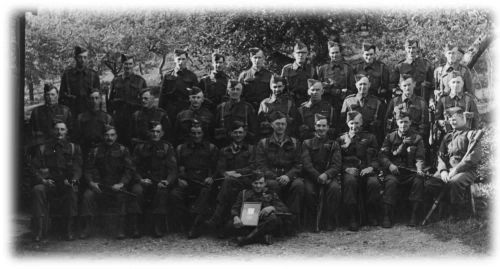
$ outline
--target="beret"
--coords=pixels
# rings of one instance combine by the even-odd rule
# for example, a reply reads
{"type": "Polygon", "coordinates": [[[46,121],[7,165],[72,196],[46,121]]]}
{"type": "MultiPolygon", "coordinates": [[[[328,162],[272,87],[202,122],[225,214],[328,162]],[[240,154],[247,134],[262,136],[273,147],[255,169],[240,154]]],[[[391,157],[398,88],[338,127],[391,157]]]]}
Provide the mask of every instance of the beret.
{"type": "Polygon", "coordinates": [[[308,50],[307,46],[303,43],[301,42],[297,42],[294,47],[294,52],[305,50],[307,51],[308,50]]]}
{"type": "Polygon", "coordinates": [[[357,111],[349,111],[348,113],[347,111],[346,118],[346,123],[347,123],[354,120],[358,119],[362,119],[362,114],[357,111]]]}
{"type": "Polygon", "coordinates": [[[369,43],[366,42],[362,44],[362,47],[363,51],[369,51],[370,49],[374,49],[374,51],[376,50],[376,46],[370,43],[369,43]]]}
{"type": "Polygon", "coordinates": [[[369,78],[364,74],[356,74],[354,77],[356,82],[360,81],[361,79],[366,78],[369,80],[369,78]]]}
{"type": "Polygon", "coordinates": [[[321,114],[317,113],[315,113],[314,116],[314,123],[318,123],[317,122],[324,119],[325,121],[326,119],[328,123],[328,118],[325,116],[321,114]]]}
{"type": "Polygon", "coordinates": [[[74,55],[75,57],[83,53],[87,52],[87,49],[83,48],[79,46],[75,46],[74,49],[74,55]]]}
{"type": "Polygon", "coordinates": [[[232,121],[230,125],[230,129],[228,130],[233,131],[240,128],[245,128],[245,124],[241,121],[237,120],[233,121],[232,121]]]}
{"type": "Polygon", "coordinates": [[[308,88],[312,88],[314,86],[319,83],[322,87],[322,85],[321,81],[313,79],[309,79],[307,80],[308,86],[308,88]]]}
{"type": "Polygon", "coordinates": [[[274,74],[271,76],[270,83],[271,84],[276,84],[280,82],[285,83],[285,82],[284,78],[278,75],[274,74]]]}
{"type": "Polygon", "coordinates": [[[188,56],[188,54],[186,50],[179,49],[175,49],[174,51],[174,55],[177,56],[179,56],[185,54],[187,58],[188,56]]]}
{"type": "Polygon", "coordinates": [[[160,122],[155,120],[152,120],[148,122],[148,129],[150,130],[161,124],[160,122]]]}
{"type": "Polygon", "coordinates": [[[404,45],[405,47],[412,46],[416,46],[418,49],[419,45],[419,41],[417,39],[413,38],[409,38],[407,39],[406,40],[404,45]]]}
{"type": "Polygon", "coordinates": [[[287,118],[286,114],[282,113],[284,112],[278,111],[274,111],[269,115],[269,119],[271,123],[275,121],[280,119],[287,118]]]}
{"type": "Polygon", "coordinates": [[[398,120],[402,119],[406,117],[410,117],[409,113],[405,111],[400,110],[396,110],[395,113],[395,119],[398,120]]]}
{"type": "Polygon", "coordinates": [[[445,110],[447,111],[445,111],[448,116],[453,116],[453,115],[458,113],[459,114],[463,114],[464,111],[462,107],[458,107],[458,106],[456,107],[451,107],[447,109],[445,110]]]}
{"type": "Polygon", "coordinates": [[[201,92],[203,91],[199,88],[200,87],[194,86],[190,88],[185,89],[189,92],[189,95],[195,95],[200,93],[201,92]]]}

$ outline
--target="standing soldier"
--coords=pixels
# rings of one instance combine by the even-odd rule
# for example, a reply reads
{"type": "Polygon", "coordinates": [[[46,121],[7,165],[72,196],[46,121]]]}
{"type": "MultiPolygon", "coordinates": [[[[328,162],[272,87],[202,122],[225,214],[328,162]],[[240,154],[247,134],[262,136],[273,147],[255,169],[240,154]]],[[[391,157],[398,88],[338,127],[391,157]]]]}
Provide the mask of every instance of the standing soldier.
{"type": "Polygon", "coordinates": [[[260,102],[268,96],[269,96],[269,84],[271,79],[272,73],[264,67],[265,60],[264,53],[261,49],[257,48],[250,48],[249,51],[250,56],[250,60],[252,64],[251,68],[242,72],[239,76],[238,81],[243,84],[243,89],[242,98],[253,106],[254,110],[258,110],[260,102]]]}
{"type": "MultiPolygon", "coordinates": [[[[472,76],[470,70],[467,66],[460,64],[460,61],[464,53],[464,51],[455,44],[447,44],[444,48],[444,54],[446,58],[446,64],[440,66],[435,69],[434,74],[436,96],[443,95],[448,95],[450,91],[449,82],[451,78],[450,76],[452,72],[459,72],[462,78],[464,83],[463,87],[464,91],[474,96],[474,92],[472,80],[472,76]]],[[[438,101],[439,97],[434,100],[438,101]]]]}
{"type": "Polygon", "coordinates": [[[285,83],[284,79],[278,75],[273,75],[270,80],[271,96],[261,101],[259,109],[258,111],[259,133],[261,138],[269,136],[272,132],[271,122],[269,119],[270,114],[275,111],[279,111],[287,115],[287,134],[295,137],[298,131],[298,128],[301,124],[300,119],[300,115],[291,97],[284,93],[285,83]]]}
{"type": "Polygon", "coordinates": [[[174,52],[174,57],[175,67],[172,69],[166,72],[162,79],[161,88],[158,107],[163,109],[167,112],[169,119],[174,119],[177,114],[178,113],[189,106],[189,93],[188,89],[198,85],[198,80],[195,74],[191,71],[187,69],[187,65],[188,53],[183,50],[176,49],[174,52]]]}
{"type": "Polygon", "coordinates": [[[318,75],[318,79],[326,84],[324,88],[325,92],[323,99],[329,101],[337,112],[339,112],[344,98],[349,95],[355,93],[355,85],[353,69],[344,59],[342,55],[342,47],[338,42],[332,41],[328,41],[328,49],[331,62],[320,67],[319,66],[318,75]]]}
{"type": "Polygon", "coordinates": [[[328,119],[322,115],[316,114],[315,118],[315,137],[305,140],[302,145],[302,162],[307,176],[304,183],[305,193],[304,198],[306,219],[311,220],[316,219],[317,208],[325,201],[318,201],[325,198],[319,196],[319,188],[324,188],[326,205],[322,207],[323,209],[322,215],[326,217],[326,229],[332,231],[338,223],[338,217],[341,199],[341,188],[338,177],[342,165],[340,148],[336,141],[328,137],[327,133],[329,129],[328,119]]]}
{"type": "Polygon", "coordinates": [[[103,135],[105,126],[113,123],[112,117],[107,113],[102,110],[102,97],[99,89],[92,89],[90,95],[90,109],[78,115],[77,119],[75,123],[74,140],[76,142],[81,146],[84,159],[86,160],[89,152],[92,148],[95,148],[99,144],[103,142],[103,135]]]}
{"type": "MultiPolygon", "coordinates": [[[[382,143],[384,131],[383,121],[385,114],[385,103],[370,93],[369,89],[371,89],[371,82],[368,77],[363,74],[359,74],[355,76],[356,82],[357,94],[350,95],[344,100],[341,111],[341,120],[347,122],[345,121],[347,113],[351,111],[357,111],[362,114],[364,125],[362,126],[364,131],[374,134],[377,138],[378,143],[382,143]]],[[[341,129],[345,129],[345,127],[341,129]]]]}
{"type": "Polygon", "coordinates": [[[188,88],[190,106],[177,114],[175,122],[175,137],[177,144],[181,144],[190,138],[189,137],[192,120],[195,119],[201,123],[206,139],[212,139],[214,123],[214,116],[207,108],[203,106],[204,99],[204,95],[200,88],[196,87],[188,88]]]}
{"type": "Polygon", "coordinates": [[[206,75],[200,79],[200,85],[199,85],[203,92],[205,97],[205,102],[208,106],[210,111],[214,114],[216,113],[216,107],[223,102],[226,98],[226,91],[228,83],[229,77],[224,71],[226,62],[225,56],[221,54],[217,53],[212,53],[212,63],[213,69],[208,76],[206,75]]]}
{"type": "Polygon", "coordinates": [[[282,196],[290,211],[295,217],[295,229],[300,230],[300,217],[304,195],[304,186],[303,179],[298,176],[302,168],[301,159],[301,147],[297,139],[291,137],[286,134],[287,120],[287,116],[283,113],[279,111],[274,111],[269,117],[274,132],[271,136],[262,139],[258,142],[256,150],[256,160],[257,168],[264,172],[268,187],[282,196]]]}
{"type": "Polygon", "coordinates": [[[406,39],[405,44],[406,58],[397,63],[391,75],[389,87],[392,91],[393,95],[399,95],[400,90],[396,87],[401,76],[406,74],[412,76],[416,85],[415,86],[415,91],[416,95],[423,98],[427,103],[433,94],[433,69],[431,63],[423,58],[419,57],[419,44],[418,40],[412,39],[406,39]]]}
{"type": "Polygon", "coordinates": [[[73,116],[75,117],[86,110],[89,103],[88,98],[91,89],[94,88],[100,89],[100,83],[97,72],[87,67],[88,61],[88,52],[86,49],[76,46],[74,49],[74,58],[76,62],[75,67],[69,69],[64,72],[61,79],[59,102],[69,107],[73,116]]]}
{"type": "Polygon", "coordinates": [[[363,43],[362,47],[363,53],[363,61],[354,66],[354,74],[363,74],[367,76],[370,82],[369,94],[380,98],[388,103],[390,101],[392,93],[389,89],[389,76],[390,76],[388,67],[382,62],[376,59],[376,46],[372,44],[367,43],[363,43]]]}
{"type": "Polygon", "coordinates": [[[139,94],[141,90],[147,87],[146,82],[143,77],[134,73],[134,56],[122,54],[121,56],[121,60],[123,67],[123,73],[114,77],[111,83],[111,89],[108,102],[109,106],[108,110],[113,117],[116,123],[117,132],[120,134],[120,143],[130,147],[130,123],[131,123],[130,119],[135,111],[139,109],[141,106],[139,98],[139,94]]]}
{"type": "Polygon", "coordinates": [[[379,160],[386,174],[385,179],[385,188],[383,196],[384,216],[382,225],[383,229],[392,227],[393,208],[396,204],[398,193],[398,188],[405,186],[410,188],[408,197],[412,205],[411,216],[408,226],[417,226],[417,212],[419,207],[423,200],[424,182],[423,172],[425,156],[425,152],[423,140],[420,135],[410,128],[412,120],[410,116],[407,112],[401,111],[396,113],[395,117],[397,122],[398,129],[386,136],[379,154],[379,160]],[[411,172],[416,168],[417,173],[411,172]]]}
{"type": "Polygon", "coordinates": [[[296,104],[300,104],[308,100],[308,79],[316,79],[317,77],[316,70],[311,64],[307,62],[308,54],[308,49],[306,45],[300,42],[295,44],[294,49],[293,55],[295,59],[295,63],[288,64],[283,67],[281,75],[286,81],[286,85],[289,93],[292,98],[296,104]]]}
{"type": "Polygon", "coordinates": [[[191,121],[190,133],[190,140],[178,146],[177,150],[179,173],[179,185],[186,190],[188,196],[196,196],[195,201],[190,202],[190,207],[189,211],[191,224],[188,233],[188,238],[198,238],[201,234],[201,228],[203,221],[207,214],[208,205],[211,200],[213,193],[216,189],[213,185],[216,172],[216,166],[218,158],[218,150],[216,146],[204,140],[204,131],[199,121],[195,119],[191,121]]]}
{"type": "Polygon", "coordinates": [[[53,138],[45,142],[38,147],[32,160],[32,166],[35,174],[32,191],[34,224],[35,229],[34,234],[34,241],[39,242],[45,235],[47,228],[48,220],[50,213],[48,208],[54,208],[61,213],[65,221],[65,236],[67,240],[74,240],[73,229],[74,219],[77,215],[77,206],[78,202],[77,189],[82,173],[82,159],[80,147],[77,145],[68,141],[67,136],[68,129],[65,123],[59,120],[55,120],[53,124],[53,138]]]}
{"type": "Polygon", "coordinates": [[[161,108],[156,107],[154,104],[154,97],[151,93],[151,88],[146,88],[141,91],[139,95],[141,102],[141,109],[133,113],[131,121],[131,130],[132,144],[135,145],[139,143],[149,140],[149,130],[148,126],[149,122],[154,121],[160,122],[164,133],[163,139],[164,139],[172,143],[173,139],[173,134],[172,125],[168,115],[166,111],[161,108]]]}
{"type": "Polygon", "coordinates": [[[242,89],[243,85],[236,80],[229,80],[227,86],[227,92],[230,99],[218,105],[216,111],[215,122],[218,126],[214,130],[214,139],[217,143],[218,146],[226,146],[232,141],[228,136],[232,131],[230,130],[232,122],[236,121],[240,121],[244,123],[244,127],[246,131],[247,140],[253,142],[257,131],[257,119],[255,111],[252,106],[252,105],[247,102],[241,100],[242,89]]]}
{"type": "MultiPolygon", "coordinates": [[[[177,163],[175,150],[171,144],[161,140],[164,133],[160,122],[152,120],[149,124],[149,131],[150,139],[143,143],[138,144],[134,149],[133,158],[136,169],[134,177],[141,185],[144,189],[146,199],[151,198],[151,212],[153,215],[153,237],[163,237],[162,229],[168,212],[179,213],[174,211],[182,208],[183,196],[182,192],[177,185],[177,163]]],[[[169,214],[169,217],[175,217],[175,214],[169,214]]]]}
{"type": "Polygon", "coordinates": [[[308,79],[308,88],[307,92],[310,98],[309,100],[301,104],[298,110],[302,124],[299,128],[299,139],[302,140],[309,139],[314,137],[316,123],[315,123],[317,115],[321,115],[325,117],[329,125],[328,136],[330,137],[334,137],[336,132],[335,127],[337,120],[337,116],[335,113],[333,108],[330,103],[322,98],[324,91],[322,82],[312,79],[308,79]]]}
{"type": "Polygon", "coordinates": [[[349,218],[349,230],[356,231],[359,229],[359,224],[357,219],[358,205],[365,202],[358,199],[362,184],[366,184],[366,195],[368,219],[369,224],[373,226],[377,225],[377,218],[378,204],[380,200],[380,194],[381,186],[377,177],[378,168],[377,155],[378,145],[374,134],[362,130],[363,122],[363,115],[355,110],[347,113],[346,121],[348,126],[348,131],[340,136],[337,141],[340,145],[342,152],[343,190],[343,203],[348,206],[349,218]]]}
{"type": "Polygon", "coordinates": [[[114,126],[108,125],[104,131],[104,143],[100,144],[90,152],[84,175],[88,187],[84,192],[81,205],[82,227],[82,231],[80,238],[88,238],[92,218],[96,214],[98,202],[106,200],[98,199],[104,195],[109,195],[116,203],[118,217],[116,239],[125,239],[125,217],[128,212],[132,226],[132,237],[139,237],[138,224],[138,215],[142,213],[139,203],[142,195],[142,190],[138,184],[130,184],[134,170],[129,151],[126,147],[116,142],[117,138],[117,133],[114,126]],[[124,193],[125,189],[132,189],[132,195],[124,193]]]}

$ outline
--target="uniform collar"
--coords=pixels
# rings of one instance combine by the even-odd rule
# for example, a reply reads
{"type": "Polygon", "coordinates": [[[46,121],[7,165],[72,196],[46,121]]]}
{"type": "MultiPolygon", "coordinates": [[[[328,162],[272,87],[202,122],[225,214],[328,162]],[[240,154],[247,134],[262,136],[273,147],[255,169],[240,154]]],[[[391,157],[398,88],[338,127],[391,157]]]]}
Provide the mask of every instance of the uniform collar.
{"type": "Polygon", "coordinates": [[[401,95],[401,98],[402,102],[406,102],[407,99],[410,103],[413,101],[415,95],[413,93],[413,95],[407,98],[403,95],[401,95]]]}
{"type": "Polygon", "coordinates": [[[305,67],[306,63],[305,63],[301,65],[299,65],[299,64],[296,60],[292,65],[292,69],[295,70],[300,69],[298,68],[305,69],[305,67]]]}
{"type": "Polygon", "coordinates": [[[449,95],[451,99],[456,99],[460,100],[464,97],[464,93],[463,91],[459,94],[452,94],[452,91],[450,91],[449,95]]]}
{"type": "Polygon", "coordinates": [[[270,142],[274,143],[278,145],[283,145],[289,141],[291,142],[291,138],[287,135],[285,134],[281,143],[277,140],[277,138],[274,133],[273,133],[270,138],[270,142]]]}
{"type": "Polygon", "coordinates": [[[402,138],[403,136],[407,137],[411,135],[411,130],[409,130],[405,133],[407,134],[403,134],[398,128],[397,133],[398,137],[402,138]]]}
{"type": "Polygon", "coordinates": [[[124,74],[126,73],[124,71],[121,75],[122,79],[124,79],[131,78],[134,74],[134,72],[131,72],[128,76],[124,74]]]}

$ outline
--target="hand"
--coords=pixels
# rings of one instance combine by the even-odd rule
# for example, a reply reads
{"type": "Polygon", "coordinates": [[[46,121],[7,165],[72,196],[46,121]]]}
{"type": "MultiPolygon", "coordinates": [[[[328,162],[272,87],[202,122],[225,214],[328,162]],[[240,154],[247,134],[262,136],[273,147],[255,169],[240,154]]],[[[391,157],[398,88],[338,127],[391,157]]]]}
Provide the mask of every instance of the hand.
{"type": "Polygon", "coordinates": [[[244,225],[243,224],[241,220],[238,216],[235,216],[233,220],[233,224],[235,228],[240,228],[244,225]]]}
{"type": "Polygon", "coordinates": [[[441,180],[445,183],[447,183],[449,180],[449,175],[448,171],[442,171],[440,175],[441,175],[441,180]]]}
{"type": "Polygon", "coordinates": [[[342,93],[346,93],[348,89],[347,88],[343,88],[341,91],[342,93]]]}
{"type": "Polygon", "coordinates": [[[100,193],[102,192],[100,188],[99,189],[99,184],[95,182],[91,182],[89,183],[90,187],[95,191],[93,192],[100,193]]]}
{"type": "Polygon", "coordinates": [[[349,146],[351,142],[351,138],[348,136],[346,136],[345,140],[342,142],[344,142],[341,146],[342,149],[347,149],[349,146]]]}
{"type": "Polygon", "coordinates": [[[152,182],[151,179],[147,178],[144,178],[140,180],[140,183],[145,185],[149,185],[153,183],[152,182]]]}
{"type": "Polygon", "coordinates": [[[318,176],[318,183],[323,184],[325,184],[326,183],[328,179],[328,175],[324,173],[322,173],[322,174],[318,176]]]}
{"type": "Polygon", "coordinates": [[[259,216],[260,217],[267,216],[271,214],[271,213],[275,211],[275,208],[272,206],[268,206],[264,208],[260,211],[259,216]]]}
{"type": "Polygon", "coordinates": [[[369,174],[373,173],[374,170],[373,167],[368,167],[363,169],[362,169],[360,173],[361,176],[369,175],[369,174]]]}
{"type": "Polygon", "coordinates": [[[184,188],[188,186],[189,185],[186,180],[182,179],[178,179],[178,183],[179,187],[184,188]]]}
{"type": "Polygon", "coordinates": [[[161,180],[158,184],[158,186],[157,184],[158,188],[167,188],[169,184],[170,183],[166,180],[161,180]]]}
{"type": "Polygon", "coordinates": [[[358,168],[350,167],[348,168],[347,169],[346,167],[345,172],[352,175],[357,176],[359,175],[359,170],[358,168]]]}
{"type": "Polygon", "coordinates": [[[207,177],[206,179],[205,177],[204,183],[208,185],[212,185],[214,181],[212,177],[207,177]]]}
{"type": "Polygon", "coordinates": [[[389,167],[390,172],[394,175],[399,175],[399,170],[397,166],[393,164],[392,163],[389,167]]]}
{"type": "Polygon", "coordinates": [[[403,143],[407,145],[411,144],[413,140],[412,141],[411,137],[404,137],[403,142],[403,143]]]}
{"type": "Polygon", "coordinates": [[[65,186],[72,187],[72,186],[68,179],[65,179],[63,182],[65,186]]]}
{"type": "Polygon", "coordinates": [[[417,174],[420,176],[425,176],[425,172],[419,169],[417,169],[417,174]]]}
{"type": "Polygon", "coordinates": [[[288,184],[290,180],[288,176],[287,175],[283,175],[279,177],[277,178],[279,179],[277,179],[281,186],[282,184],[283,186],[288,184]]]}
{"type": "Polygon", "coordinates": [[[438,125],[442,127],[445,127],[445,121],[443,120],[438,120],[438,125]]]}
{"type": "Polygon", "coordinates": [[[44,185],[51,187],[55,187],[55,181],[51,179],[44,179],[43,182],[44,185]]]}
{"type": "Polygon", "coordinates": [[[457,174],[456,170],[457,169],[453,168],[451,169],[450,169],[448,177],[449,180],[457,174]]]}
{"type": "Polygon", "coordinates": [[[466,119],[472,119],[474,116],[474,112],[468,112],[466,111],[463,113],[466,119]]]}
{"type": "Polygon", "coordinates": [[[124,184],[122,183],[118,183],[116,184],[115,184],[111,186],[112,190],[117,191],[118,191],[123,188],[124,184]]]}

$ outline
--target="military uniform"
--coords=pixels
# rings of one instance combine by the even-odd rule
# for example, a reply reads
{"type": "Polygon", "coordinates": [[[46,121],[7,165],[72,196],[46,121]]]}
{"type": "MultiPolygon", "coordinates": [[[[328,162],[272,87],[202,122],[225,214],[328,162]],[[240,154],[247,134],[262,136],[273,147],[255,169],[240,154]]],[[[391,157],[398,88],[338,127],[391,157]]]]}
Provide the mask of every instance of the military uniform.
{"type": "MultiPolygon", "coordinates": [[[[469,125],[469,128],[473,129],[477,129],[479,126],[479,114],[475,100],[475,97],[474,97],[468,93],[463,93],[459,95],[451,95],[442,96],[437,103],[436,108],[436,113],[435,115],[437,120],[447,120],[444,113],[446,109],[453,107],[461,107],[464,111],[473,113],[472,118],[467,120],[469,125]]],[[[450,131],[451,129],[448,122],[444,123],[449,127],[445,128],[450,131]]]]}
{"type": "Polygon", "coordinates": [[[264,68],[258,71],[253,68],[243,71],[239,76],[238,80],[243,86],[242,99],[247,102],[251,104],[254,108],[254,110],[258,110],[260,102],[265,99],[269,95],[271,91],[269,85],[271,79],[272,73],[268,70],[264,68]]]}
{"type": "Polygon", "coordinates": [[[286,131],[288,135],[295,137],[298,132],[298,127],[302,124],[301,121],[300,115],[292,99],[286,94],[281,94],[273,101],[271,101],[271,97],[264,99],[260,104],[258,112],[259,130],[259,134],[261,138],[268,136],[272,133],[272,129],[268,118],[271,113],[275,111],[279,111],[284,113],[287,117],[287,121],[288,125],[286,131]]]}
{"type": "Polygon", "coordinates": [[[386,134],[392,131],[395,129],[396,123],[394,115],[399,112],[407,112],[412,122],[411,128],[419,134],[425,139],[428,136],[429,120],[428,106],[425,100],[421,97],[414,95],[409,98],[403,99],[403,96],[398,96],[393,98],[389,104],[387,110],[385,118],[386,128],[386,134]]]}
{"type": "MultiPolygon", "coordinates": [[[[370,94],[364,98],[359,94],[354,94],[346,97],[343,103],[341,111],[341,118],[338,122],[346,122],[346,116],[347,112],[352,111],[357,111],[362,114],[363,122],[363,130],[373,134],[377,137],[377,141],[381,143],[383,139],[384,130],[383,121],[385,114],[385,109],[386,107],[383,101],[376,97],[370,94]]],[[[344,125],[344,130],[346,130],[346,125],[344,125]]]]}
{"type": "Polygon", "coordinates": [[[189,128],[190,130],[192,120],[196,119],[201,122],[202,127],[206,138],[212,138],[213,131],[214,127],[214,116],[207,108],[202,106],[198,109],[194,109],[190,107],[182,111],[177,114],[174,128],[175,132],[176,144],[181,144],[187,141],[189,137],[189,128]]]}
{"type": "Polygon", "coordinates": [[[34,109],[31,114],[30,119],[30,124],[33,142],[40,144],[44,142],[49,139],[52,135],[53,124],[54,120],[59,120],[63,121],[66,125],[69,131],[72,132],[72,126],[73,118],[70,109],[64,105],[57,104],[52,106],[46,105],[41,106],[34,109]]]}
{"type": "Polygon", "coordinates": [[[315,219],[316,209],[321,201],[318,201],[318,194],[321,187],[317,181],[319,176],[323,173],[327,174],[330,181],[325,187],[325,205],[323,208],[323,215],[326,216],[326,223],[330,226],[335,223],[337,224],[341,198],[341,187],[338,178],[341,167],[341,154],[339,146],[335,141],[327,137],[321,138],[316,136],[312,138],[305,140],[302,145],[302,155],[301,157],[305,173],[307,176],[304,183],[305,189],[304,201],[307,215],[310,220],[315,219]]]}
{"type": "Polygon", "coordinates": [[[354,74],[363,74],[368,77],[371,85],[369,90],[369,94],[380,98],[389,102],[391,97],[391,90],[393,90],[389,88],[389,77],[390,79],[389,69],[384,63],[375,59],[373,63],[369,64],[363,61],[353,66],[353,70],[354,74]],[[385,89],[385,93],[381,91],[385,89]]]}
{"type": "Polygon", "coordinates": [[[469,68],[461,64],[457,64],[456,66],[452,66],[447,64],[435,68],[434,73],[435,89],[438,90],[441,94],[448,95],[450,90],[448,83],[451,78],[450,73],[454,71],[459,71],[463,79],[464,83],[463,91],[468,93],[474,96],[474,91],[473,87],[472,76],[469,68]]]}
{"type": "Polygon", "coordinates": [[[155,107],[147,108],[143,108],[133,113],[131,121],[131,135],[133,143],[138,143],[149,140],[149,135],[148,124],[152,121],[157,121],[161,123],[164,134],[163,138],[168,141],[172,142],[174,135],[170,119],[165,110],[155,107]]]}
{"type": "Polygon", "coordinates": [[[322,99],[329,101],[336,110],[339,111],[343,101],[346,96],[352,94],[356,92],[353,69],[348,63],[343,60],[339,61],[333,61],[320,67],[318,71],[318,79],[323,82],[328,84],[325,87],[325,92],[322,99]],[[341,90],[345,88],[347,89],[347,93],[342,93],[341,90]]]}
{"type": "Polygon", "coordinates": [[[215,122],[217,126],[214,131],[214,140],[218,142],[217,144],[221,146],[225,146],[229,144],[228,133],[230,128],[230,124],[235,121],[240,121],[244,123],[247,131],[247,139],[249,142],[253,140],[257,134],[258,126],[256,114],[251,104],[247,103],[249,102],[241,101],[234,103],[233,101],[229,100],[218,105],[216,111],[215,118],[215,122]]]}
{"type": "Polygon", "coordinates": [[[161,87],[161,91],[159,99],[159,103],[158,107],[164,109],[168,115],[171,119],[175,118],[178,113],[184,109],[188,108],[190,104],[189,101],[189,91],[186,89],[198,85],[198,80],[195,74],[191,71],[187,69],[180,70],[172,69],[166,72],[162,79],[161,87]]]}
{"type": "Polygon", "coordinates": [[[406,59],[400,61],[396,64],[392,73],[391,72],[390,80],[389,89],[393,89],[397,87],[401,75],[406,74],[411,75],[416,83],[415,90],[416,95],[423,98],[427,103],[433,94],[433,90],[432,88],[434,84],[433,80],[434,76],[433,70],[432,66],[430,62],[422,58],[418,58],[410,63],[406,59]]]}
{"type": "Polygon", "coordinates": [[[75,117],[89,108],[89,97],[91,89],[100,89],[100,84],[99,77],[96,71],[89,68],[85,68],[81,69],[74,67],[65,71],[62,76],[61,81],[60,88],[59,103],[67,106],[71,109],[71,114],[75,117]]]}
{"type": "Polygon", "coordinates": [[[307,80],[312,78],[316,79],[317,77],[316,70],[311,64],[307,63],[300,65],[296,62],[284,65],[281,73],[281,77],[285,78],[288,92],[293,98],[296,104],[300,104],[308,100],[308,95],[307,91],[308,89],[308,85],[307,80]]]}
{"type": "Polygon", "coordinates": [[[216,109],[222,102],[227,100],[227,95],[226,95],[229,76],[222,71],[218,72],[212,71],[209,75],[205,75],[200,79],[200,83],[199,85],[203,92],[205,98],[205,102],[208,106],[209,110],[214,114],[216,113],[216,109]]]}
{"type": "Polygon", "coordinates": [[[107,113],[101,110],[95,111],[90,110],[79,114],[75,122],[74,140],[80,145],[81,145],[84,158],[86,158],[90,149],[95,147],[99,144],[103,142],[103,135],[106,125],[113,125],[113,118],[107,113]]]}
{"type": "Polygon", "coordinates": [[[313,102],[309,100],[301,104],[298,110],[302,124],[299,128],[299,137],[302,140],[312,138],[314,135],[315,117],[316,113],[326,117],[330,126],[331,132],[335,135],[336,131],[336,127],[338,120],[338,116],[329,102],[324,100],[320,100],[319,102],[313,102]]]}

